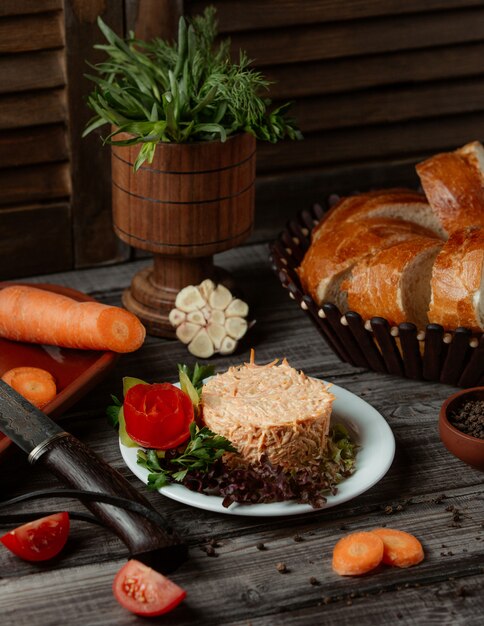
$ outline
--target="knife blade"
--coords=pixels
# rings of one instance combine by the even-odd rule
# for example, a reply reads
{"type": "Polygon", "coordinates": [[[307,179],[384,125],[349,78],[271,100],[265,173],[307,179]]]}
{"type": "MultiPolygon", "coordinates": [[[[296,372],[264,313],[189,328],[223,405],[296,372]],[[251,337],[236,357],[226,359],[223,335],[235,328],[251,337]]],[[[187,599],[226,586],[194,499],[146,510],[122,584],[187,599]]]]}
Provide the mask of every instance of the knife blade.
{"type": "Polygon", "coordinates": [[[158,524],[138,513],[102,502],[88,502],[84,505],[106,525],[118,535],[128,548],[130,555],[164,573],[172,572],[187,556],[187,547],[150,504],[125,478],[99,457],[92,450],[52,421],[49,417],[30,403],[0,379],[0,430],[29,455],[29,462],[33,464],[40,463],[57,476],[63,483],[72,488],[127,498],[152,510],[160,520],[158,524]]]}
{"type": "Polygon", "coordinates": [[[0,430],[25,452],[29,453],[48,439],[57,436],[64,432],[63,429],[4,382],[0,379],[0,430]]]}

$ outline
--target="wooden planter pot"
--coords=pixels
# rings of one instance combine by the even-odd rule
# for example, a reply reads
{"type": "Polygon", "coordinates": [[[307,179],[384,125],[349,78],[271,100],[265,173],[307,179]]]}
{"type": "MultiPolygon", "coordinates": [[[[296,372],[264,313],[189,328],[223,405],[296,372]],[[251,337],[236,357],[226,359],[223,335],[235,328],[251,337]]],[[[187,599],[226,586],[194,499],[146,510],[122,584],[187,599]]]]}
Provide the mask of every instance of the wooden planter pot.
{"type": "Polygon", "coordinates": [[[249,236],[253,228],[256,145],[254,136],[245,133],[232,136],[223,143],[218,141],[187,144],[158,144],[152,165],[146,163],[135,173],[132,167],[140,146],[112,147],[113,220],[115,232],[119,238],[136,248],[153,252],[154,264],[135,275],[130,287],[123,293],[123,304],[140,318],[150,334],[171,337],[175,334],[167,318],[179,290],[189,284],[197,284],[207,277],[217,278],[213,262],[213,254],[229,249],[239,244],[249,236]]]}

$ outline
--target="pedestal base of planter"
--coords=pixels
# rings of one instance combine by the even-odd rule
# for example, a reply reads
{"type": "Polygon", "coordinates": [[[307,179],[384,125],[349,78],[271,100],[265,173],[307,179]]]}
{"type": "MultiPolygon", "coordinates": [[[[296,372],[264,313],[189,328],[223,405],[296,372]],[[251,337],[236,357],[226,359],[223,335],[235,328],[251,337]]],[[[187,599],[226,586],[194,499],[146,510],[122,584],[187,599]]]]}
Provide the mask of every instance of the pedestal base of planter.
{"type": "Polygon", "coordinates": [[[176,338],[175,330],[171,325],[168,318],[169,313],[173,307],[176,294],[164,293],[162,289],[154,288],[151,281],[152,268],[147,268],[136,274],[130,287],[123,292],[122,299],[123,306],[128,310],[137,316],[146,328],[147,334],[154,336],[170,338],[176,338]],[[168,299],[171,294],[172,298],[168,299]]]}
{"type": "Polygon", "coordinates": [[[197,284],[209,277],[217,283],[223,282],[230,290],[232,281],[228,272],[214,266],[212,257],[185,259],[171,259],[155,255],[154,266],[144,268],[133,277],[130,287],[123,292],[122,301],[125,308],[135,314],[141,321],[150,335],[168,338],[176,338],[176,333],[168,318],[170,312],[175,306],[175,300],[178,293],[183,287],[192,284],[197,284]]]}

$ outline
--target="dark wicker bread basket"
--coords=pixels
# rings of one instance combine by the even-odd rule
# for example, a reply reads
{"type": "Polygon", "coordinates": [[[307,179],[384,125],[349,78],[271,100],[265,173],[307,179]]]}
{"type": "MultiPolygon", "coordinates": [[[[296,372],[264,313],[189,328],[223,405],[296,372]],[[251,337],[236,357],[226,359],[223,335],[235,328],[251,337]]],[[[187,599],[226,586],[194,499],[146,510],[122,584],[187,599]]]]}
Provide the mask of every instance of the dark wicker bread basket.
{"type": "Polygon", "coordinates": [[[402,323],[397,327],[391,327],[386,319],[379,316],[365,322],[357,312],[349,311],[343,314],[334,304],[325,303],[320,307],[303,290],[295,269],[299,266],[310,243],[311,231],[326,212],[320,205],[315,205],[312,210],[305,210],[287,224],[286,228],[270,246],[270,258],[273,268],[282,284],[289,292],[289,296],[296,301],[304,312],[308,315],[330,347],[342,361],[376,371],[419,380],[436,381],[460,387],[470,387],[484,385],[484,333],[474,334],[464,326],[447,333],[439,324],[428,324],[425,330],[419,330],[413,323],[402,323]]]}

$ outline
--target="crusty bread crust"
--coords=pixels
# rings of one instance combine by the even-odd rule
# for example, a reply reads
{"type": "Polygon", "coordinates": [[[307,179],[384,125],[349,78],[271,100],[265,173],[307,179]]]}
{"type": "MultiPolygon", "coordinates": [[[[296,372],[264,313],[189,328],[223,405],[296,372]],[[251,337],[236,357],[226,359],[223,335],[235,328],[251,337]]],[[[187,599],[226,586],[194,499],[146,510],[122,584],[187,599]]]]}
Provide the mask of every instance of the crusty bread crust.
{"type": "Polygon", "coordinates": [[[348,221],[334,226],[330,234],[313,241],[297,271],[303,287],[312,297],[319,304],[328,299],[329,294],[332,290],[332,282],[366,256],[388,247],[400,241],[417,237],[428,236],[432,234],[426,229],[412,223],[397,219],[373,218],[354,222],[348,221]]]}
{"type": "Polygon", "coordinates": [[[421,193],[406,189],[395,188],[386,190],[379,190],[341,198],[325,215],[317,226],[313,229],[312,236],[313,241],[331,232],[333,228],[344,221],[359,221],[369,218],[382,218],[399,219],[412,222],[429,229],[430,234],[442,237],[446,235],[432,212],[425,196],[421,193]]]}
{"type": "MultiPolygon", "coordinates": [[[[348,305],[349,309],[356,311],[366,320],[376,316],[384,317],[392,325],[397,325],[406,321],[414,323],[420,326],[427,324],[426,316],[428,301],[424,304],[424,311],[418,311],[408,304],[408,300],[404,285],[405,271],[419,271],[415,266],[418,261],[419,257],[425,257],[432,251],[436,254],[444,243],[434,238],[420,237],[398,243],[388,248],[381,250],[374,255],[368,255],[353,268],[351,276],[344,281],[341,288],[347,291],[348,305]]],[[[430,297],[429,291],[426,298],[430,297]]]]}
{"type": "Polygon", "coordinates": [[[484,147],[476,140],[453,152],[439,154],[417,165],[417,171],[426,195],[405,189],[380,190],[343,198],[328,212],[313,230],[311,245],[297,271],[303,288],[320,307],[325,302],[333,302],[343,312],[354,309],[365,318],[383,316],[393,325],[409,320],[419,325],[426,324],[424,309],[429,297],[431,265],[434,260],[439,240],[451,239],[438,256],[433,272],[429,320],[451,330],[464,325],[475,331],[484,330],[484,298],[480,298],[484,287],[482,264],[484,257],[484,243],[482,233],[484,229],[484,147]],[[422,246],[410,242],[419,236],[434,240],[422,246]],[[417,296],[411,300],[412,288],[417,296]]]}
{"type": "Polygon", "coordinates": [[[457,230],[470,226],[484,226],[484,178],[482,169],[484,165],[484,151],[482,145],[478,142],[473,142],[453,152],[438,154],[417,165],[416,169],[428,200],[432,208],[448,235],[457,230]]]}
{"type": "Polygon", "coordinates": [[[483,282],[484,244],[484,228],[470,227],[453,233],[437,257],[433,269],[431,283],[432,295],[428,314],[430,322],[440,324],[446,329],[452,330],[462,326],[469,328],[477,333],[482,329],[484,320],[480,318],[479,308],[483,306],[481,302],[481,289],[483,282]]]}

